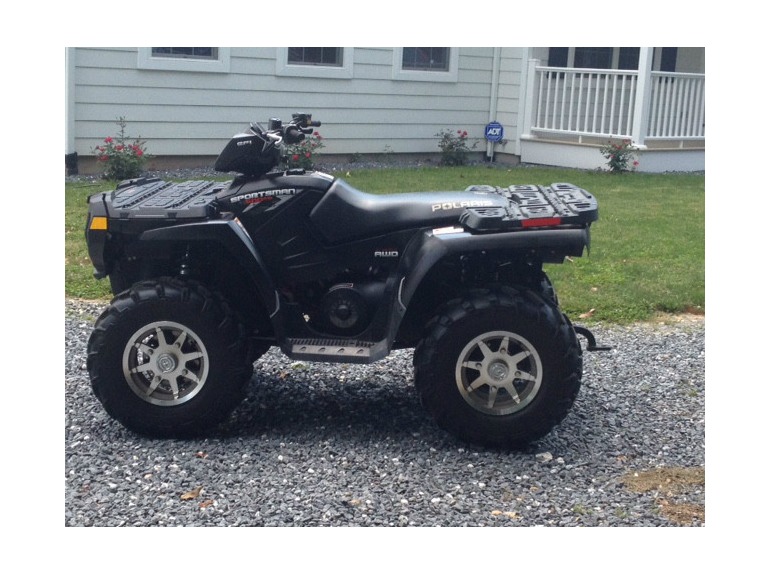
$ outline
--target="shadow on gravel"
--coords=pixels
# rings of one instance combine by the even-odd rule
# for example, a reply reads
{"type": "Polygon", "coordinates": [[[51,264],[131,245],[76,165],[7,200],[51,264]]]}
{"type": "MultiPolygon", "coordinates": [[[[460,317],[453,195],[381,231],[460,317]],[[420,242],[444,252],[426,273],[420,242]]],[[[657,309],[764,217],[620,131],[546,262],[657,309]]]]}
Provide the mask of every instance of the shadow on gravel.
{"type": "Polygon", "coordinates": [[[358,435],[367,439],[399,438],[432,435],[447,440],[442,430],[436,428],[423,409],[414,388],[405,384],[382,384],[375,381],[358,380],[341,382],[328,376],[318,375],[312,368],[300,374],[266,375],[257,371],[251,381],[246,398],[228,421],[219,427],[212,437],[223,438],[247,437],[267,433],[284,436],[293,440],[317,440],[325,435],[339,439],[358,435]]]}
{"type": "Polygon", "coordinates": [[[215,430],[207,434],[207,438],[215,440],[241,439],[265,436],[269,439],[306,444],[319,444],[326,440],[365,444],[372,442],[408,442],[442,451],[453,451],[462,448],[504,456],[529,455],[546,450],[555,453],[568,452],[586,421],[569,416],[562,424],[570,424],[568,432],[560,432],[559,426],[549,435],[525,448],[514,451],[492,448],[461,441],[438,427],[423,408],[410,378],[389,373],[376,373],[371,377],[366,376],[378,367],[348,366],[345,372],[356,379],[339,381],[325,369],[312,365],[299,372],[264,373],[257,367],[250,383],[246,398],[229,419],[215,430]]]}

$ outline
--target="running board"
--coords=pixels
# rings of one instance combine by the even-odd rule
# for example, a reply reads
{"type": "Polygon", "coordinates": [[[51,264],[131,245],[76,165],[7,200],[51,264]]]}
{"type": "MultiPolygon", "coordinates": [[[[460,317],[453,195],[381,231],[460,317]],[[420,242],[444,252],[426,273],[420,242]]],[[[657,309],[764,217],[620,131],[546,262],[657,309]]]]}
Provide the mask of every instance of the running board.
{"type": "Polygon", "coordinates": [[[300,360],[347,363],[370,363],[378,360],[388,355],[388,350],[384,342],[378,343],[367,341],[324,339],[288,339],[286,345],[283,349],[285,354],[291,358],[300,360]]]}

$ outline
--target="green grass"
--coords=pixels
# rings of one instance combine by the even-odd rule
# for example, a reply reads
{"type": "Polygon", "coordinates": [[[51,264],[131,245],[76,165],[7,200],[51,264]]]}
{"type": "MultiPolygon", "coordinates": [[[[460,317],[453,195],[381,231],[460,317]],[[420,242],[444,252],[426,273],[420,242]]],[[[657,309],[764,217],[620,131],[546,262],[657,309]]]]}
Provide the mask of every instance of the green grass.
{"type": "MultiPolygon", "coordinates": [[[[547,270],[555,285],[563,308],[573,320],[593,310],[590,320],[624,323],[651,319],[656,313],[705,312],[705,175],[692,174],[616,174],[564,169],[475,167],[352,170],[338,174],[360,189],[373,193],[443,190],[460,190],[472,184],[510,185],[514,184],[568,182],[581,186],[595,195],[599,201],[600,218],[592,227],[592,243],[590,253],[559,265],[548,265],[547,270]]],[[[67,296],[90,299],[105,299],[109,297],[109,282],[94,280],[83,234],[87,208],[86,199],[89,194],[114,187],[108,183],[91,185],[65,184],[65,291],[67,296]]]]}

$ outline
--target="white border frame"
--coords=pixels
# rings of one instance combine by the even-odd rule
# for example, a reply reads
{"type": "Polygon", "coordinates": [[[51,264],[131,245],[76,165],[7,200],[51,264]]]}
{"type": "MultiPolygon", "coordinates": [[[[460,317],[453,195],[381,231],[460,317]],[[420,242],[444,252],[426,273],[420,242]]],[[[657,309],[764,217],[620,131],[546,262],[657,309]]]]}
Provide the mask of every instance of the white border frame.
{"type": "Polygon", "coordinates": [[[350,79],[353,77],[353,48],[342,48],[343,66],[301,65],[288,63],[288,47],[276,48],[276,75],[281,76],[350,79]]]}
{"type": "Polygon", "coordinates": [[[140,47],[138,50],[138,58],[137,63],[138,69],[172,71],[206,72],[219,73],[229,73],[230,69],[230,47],[217,47],[217,59],[213,60],[190,58],[156,57],[152,56],[151,47],[140,47]]]}
{"type": "Polygon", "coordinates": [[[396,80],[413,81],[438,82],[452,82],[456,83],[458,80],[459,56],[459,48],[453,47],[449,47],[449,71],[415,70],[405,70],[402,68],[403,54],[403,48],[394,48],[393,53],[393,72],[392,79],[396,80]]]}

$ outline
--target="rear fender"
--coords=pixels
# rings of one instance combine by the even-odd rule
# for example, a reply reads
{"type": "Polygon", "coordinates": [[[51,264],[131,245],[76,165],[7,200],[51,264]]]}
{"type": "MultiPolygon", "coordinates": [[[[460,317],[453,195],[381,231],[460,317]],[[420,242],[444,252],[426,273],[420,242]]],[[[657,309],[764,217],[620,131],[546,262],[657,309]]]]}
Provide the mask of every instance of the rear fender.
{"type": "Polygon", "coordinates": [[[471,234],[458,228],[442,233],[427,231],[416,239],[408,248],[402,260],[399,272],[399,282],[390,323],[390,333],[395,336],[408,308],[410,303],[429,272],[445,257],[483,252],[492,252],[509,256],[511,260],[531,258],[550,263],[562,263],[566,256],[581,256],[590,243],[589,228],[532,229],[525,231],[485,234],[471,234]]]}

